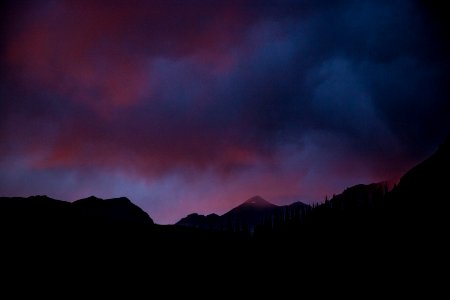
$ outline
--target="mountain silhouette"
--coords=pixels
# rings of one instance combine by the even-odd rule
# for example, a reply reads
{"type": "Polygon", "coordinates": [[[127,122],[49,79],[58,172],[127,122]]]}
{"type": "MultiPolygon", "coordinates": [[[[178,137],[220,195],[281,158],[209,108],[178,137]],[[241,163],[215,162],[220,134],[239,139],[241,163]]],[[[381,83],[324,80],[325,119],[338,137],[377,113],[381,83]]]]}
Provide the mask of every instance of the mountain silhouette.
{"type": "Polygon", "coordinates": [[[423,204],[423,201],[430,201],[432,205],[442,205],[449,201],[449,193],[448,188],[450,184],[450,176],[448,176],[450,168],[450,135],[432,156],[420,163],[405,174],[400,180],[399,184],[393,189],[391,198],[401,202],[406,201],[411,205],[419,205],[423,204]]]}
{"type": "Polygon", "coordinates": [[[450,194],[448,188],[450,185],[450,178],[449,174],[450,166],[450,135],[443,144],[441,144],[437,151],[428,158],[411,169],[402,177],[399,182],[388,195],[385,200],[383,210],[388,216],[391,222],[399,226],[404,226],[404,224],[413,224],[417,232],[431,231],[435,233],[443,229],[448,227],[448,210],[450,198],[450,194]]]}
{"type": "MultiPolygon", "coordinates": [[[[357,185],[349,188],[340,194],[320,205],[315,206],[305,219],[303,227],[287,228],[295,234],[308,232],[313,237],[321,236],[338,243],[364,239],[368,244],[377,241],[381,245],[387,244],[391,247],[409,251],[418,244],[435,245],[440,244],[441,237],[447,234],[448,222],[448,209],[450,177],[446,175],[450,169],[450,139],[448,138],[434,154],[405,173],[401,178],[398,184],[389,191],[388,182],[366,185],[357,185]]],[[[436,249],[443,248],[436,245],[436,249]]]]}
{"type": "Polygon", "coordinates": [[[222,228],[221,221],[221,217],[216,214],[211,214],[206,216],[204,215],[200,215],[197,213],[193,213],[186,216],[188,217],[183,218],[175,224],[181,226],[199,228],[213,230],[218,230],[222,228]]]}
{"type": "MultiPolygon", "coordinates": [[[[315,205],[311,212],[305,218],[304,226],[308,232],[318,236],[327,237],[327,239],[342,238],[352,239],[358,236],[368,236],[367,233],[374,227],[379,226],[380,219],[384,219],[384,216],[380,218],[379,212],[389,192],[389,184],[386,182],[367,184],[359,184],[345,189],[341,194],[335,195],[330,199],[319,205],[315,205]]],[[[294,232],[297,232],[296,228],[288,228],[294,232]]]]}
{"type": "Polygon", "coordinates": [[[142,209],[135,205],[127,198],[123,197],[104,200],[91,195],[90,197],[74,201],[71,206],[72,209],[76,215],[86,219],[119,222],[148,223],[153,224],[153,220],[142,209]]]}
{"type": "Polygon", "coordinates": [[[240,214],[248,212],[252,213],[256,211],[261,211],[274,209],[278,206],[271,203],[259,196],[255,196],[247,200],[238,206],[232,209],[229,212],[225,213],[229,215],[236,214],[240,214]]]}
{"type": "Polygon", "coordinates": [[[64,222],[72,218],[71,211],[71,203],[54,199],[53,199],[45,195],[39,195],[35,196],[31,196],[27,198],[15,197],[0,197],[0,222],[16,224],[31,223],[47,223],[64,222]]]}
{"type": "Polygon", "coordinates": [[[299,202],[290,205],[280,206],[271,203],[259,196],[254,196],[221,216],[214,214],[206,216],[200,215],[195,213],[191,214],[177,222],[176,225],[203,229],[226,230],[236,232],[254,232],[256,227],[268,223],[273,224],[281,219],[286,220],[292,218],[301,218],[310,210],[310,206],[299,202]]]}
{"type": "Polygon", "coordinates": [[[142,209],[135,205],[128,198],[101,199],[92,196],[88,198],[78,200],[72,203],[64,201],[53,199],[45,195],[40,196],[32,196],[27,198],[15,197],[0,197],[0,222],[11,222],[17,224],[49,224],[54,223],[71,224],[81,224],[85,222],[109,223],[113,222],[120,223],[130,223],[153,224],[153,220],[142,209]]]}
{"type": "Polygon", "coordinates": [[[332,197],[329,201],[326,201],[323,205],[339,210],[344,211],[349,211],[366,209],[370,209],[377,205],[377,203],[385,197],[389,191],[389,186],[388,182],[381,182],[367,185],[363,184],[359,184],[348,188],[342,193],[332,197]]]}

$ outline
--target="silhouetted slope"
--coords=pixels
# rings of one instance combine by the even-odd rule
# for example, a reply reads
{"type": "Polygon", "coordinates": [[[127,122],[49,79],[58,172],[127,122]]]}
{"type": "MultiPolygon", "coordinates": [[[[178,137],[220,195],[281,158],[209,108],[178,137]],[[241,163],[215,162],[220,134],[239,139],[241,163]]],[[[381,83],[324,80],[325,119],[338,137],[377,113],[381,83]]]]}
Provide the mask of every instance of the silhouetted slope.
{"type": "Polygon", "coordinates": [[[383,182],[366,185],[362,184],[356,185],[346,189],[343,193],[335,196],[330,200],[325,202],[324,206],[332,208],[343,211],[355,211],[367,209],[370,209],[377,205],[378,202],[382,200],[389,191],[388,184],[387,182],[383,182]]]}
{"type": "Polygon", "coordinates": [[[393,189],[391,198],[400,201],[408,201],[410,205],[430,205],[430,206],[446,204],[450,199],[450,194],[449,190],[450,184],[450,135],[447,139],[432,156],[419,164],[406,173],[400,180],[399,184],[393,189]]]}
{"type": "Polygon", "coordinates": [[[391,248],[406,250],[408,248],[417,247],[417,244],[432,246],[437,251],[442,241],[442,236],[448,234],[448,203],[450,199],[448,188],[450,181],[448,174],[450,167],[450,142],[448,138],[432,156],[408,171],[401,179],[398,185],[389,192],[387,183],[353,186],[324,203],[313,208],[301,226],[291,226],[285,229],[284,233],[289,232],[289,238],[300,236],[318,244],[329,243],[352,243],[356,241],[374,246],[389,244],[391,248]]]}
{"type": "Polygon", "coordinates": [[[425,235],[448,233],[444,228],[448,228],[449,224],[448,210],[450,198],[450,194],[449,190],[450,184],[450,136],[438,149],[431,157],[425,160],[410,170],[401,178],[399,183],[389,194],[384,203],[383,212],[391,222],[397,226],[405,227],[405,224],[411,224],[416,232],[421,232],[425,235]]]}
{"type": "Polygon", "coordinates": [[[342,237],[345,235],[365,235],[378,221],[375,215],[387,194],[388,194],[388,184],[385,182],[366,185],[360,184],[346,189],[343,193],[333,196],[330,200],[326,200],[323,204],[317,206],[309,213],[305,219],[305,230],[309,233],[330,237],[342,237]]]}

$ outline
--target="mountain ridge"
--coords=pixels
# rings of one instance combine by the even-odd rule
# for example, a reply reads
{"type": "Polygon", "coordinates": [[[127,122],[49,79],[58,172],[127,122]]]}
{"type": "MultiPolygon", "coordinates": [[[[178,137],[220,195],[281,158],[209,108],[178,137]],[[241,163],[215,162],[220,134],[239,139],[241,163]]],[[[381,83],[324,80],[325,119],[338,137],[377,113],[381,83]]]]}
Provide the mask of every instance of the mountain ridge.
{"type": "MultiPolygon", "coordinates": [[[[409,170],[402,176],[398,184],[391,190],[388,182],[375,183],[366,185],[360,184],[350,187],[319,206],[348,212],[364,209],[378,209],[382,206],[405,210],[407,212],[422,206],[425,199],[437,199],[441,205],[446,205],[446,187],[450,182],[446,176],[441,176],[450,170],[450,135],[432,155],[409,170]]],[[[127,197],[121,197],[109,199],[102,199],[95,196],[79,199],[73,202],[68,202],[51,198],[46,195],[36,195],[28,197],[0,197],[0,215],[3,219],[12,220],[15,215],[19,221],[29,219],[35,222],[42,220],[58,221],[80,217],[91,220],[100,219],[104,221],[134,222],[135,221],[153,224],[153,220],[142,209],[135,205],[127,197]]],[[[178,221],[174,225],[204,229],[223,230],[237,230],[244,227],[250,231],[254,231],[257,226],[281,220],[290,220],[294,218],[300,221],[312,209],[309,205],[299,202],[278,206],[257,195],[248,199],[220,216],[216,214],[202,215],[196,213],[190,214],[178,221]]]]}
{"type": "Polygon", "coordinates": [[[202,229],[225,230],[239,231],[243,230],[245,231],[254,232],[256,227],[268,222],[272,223],[276,219],[283,218],[287,218],[295,215],[300,220],[312,207],[299,201],[286,205],[279,206],[271,203],[260,196],[253,196],[242,203],[222,215],[209,215],[205,216],[194,213],[187,216],[179,220],[175,225],[202,229]]]}
{"type": "Polygon", "coordinates": [[[106,222],[154,224],[150,216],[139,207],[132,203],[128,198],[124,197],[104,199],[92,196],[71,202],[64,201],[51,198],[46,195],[35,195],[28,197],[0,197],[1,212],[6,212],[1,215],[3,220],[11,220],[17,222],[45,222],[49,223],[57,221],[64,221],[65,223],[73,221],[80,222],[106,222]]]}

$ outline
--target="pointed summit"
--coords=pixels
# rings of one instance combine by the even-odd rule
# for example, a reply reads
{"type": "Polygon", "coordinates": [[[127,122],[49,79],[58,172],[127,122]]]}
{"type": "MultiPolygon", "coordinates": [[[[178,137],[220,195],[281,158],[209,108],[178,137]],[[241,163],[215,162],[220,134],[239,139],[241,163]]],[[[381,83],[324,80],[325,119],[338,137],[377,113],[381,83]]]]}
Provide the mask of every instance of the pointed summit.
{"type": "Polygon", "coordinates": [[[254,196],[238,206],[229,211],[227,214],[232,214],[246,212],[258,212],[262,210],[269,210],[274,209],[278,207],[277,205],[271,203],[259,196],[254,196]]]}
{"type": "Polygon", "coordinates": [[[250,232],[254,232],[255,226],[259,224],[263,224],[265,220],[271,219],[280,209],[280,207],[269,202],[259,196],[255,196],[245,201],[245,202],[240,205],[234,208],[222,216],[223,221],[226,225],[231,224],[233,230],[247,230],[250,232]]]}
{"type": "Polygon", "coordinates": [[[103,200],[103,199],[93,196],[88,196],[90,197],[80,199],[73,202],[74,205],[78,205],[86,203],[95,203],[102,202],[103,200]]]}
{"type": "Polygon", "coordinates": [[[275,206],[275,205],[262,198],[262,197],[257,195],[247,200],[241,205],[257,207],[271,207],[275,206]]]}

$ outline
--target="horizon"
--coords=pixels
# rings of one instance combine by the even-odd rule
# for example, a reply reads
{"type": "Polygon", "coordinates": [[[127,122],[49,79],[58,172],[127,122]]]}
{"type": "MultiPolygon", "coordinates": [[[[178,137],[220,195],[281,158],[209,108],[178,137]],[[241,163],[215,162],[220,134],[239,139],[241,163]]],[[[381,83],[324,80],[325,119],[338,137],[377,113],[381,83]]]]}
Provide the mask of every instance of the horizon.
{"type": "Polygon", "coordinates": [[[450,132],[450,92],[448,86],[450,75],[449,19],[446,15],[445,1],[326,1],[286,1],[279,5],[267,0],[211,1],[139,0],[135,1],[69,0],[25,3],[9,0],[0,5],[0,112],[0,196],[19,196],[45,195],[70,202],[93,195],[104,199],[124,196],[146,211],[157,224],[172,224],[191,213],[221,215],[257,194],[277,206],[298,201],[308,204],[317,203],[354,185],[398,180],[409,169],[432,154],[450,132]]]}
{"type": "MultiPolygon", "coordinates": [[[[4,195],[0,196],[1,197],[21,197],[25,198],[34,197],[47,197],[52,199],[71,203],[76,201],[85,199],[90,198],[96,198],[102,200],[107,200],[121,198],[125,198],[129,200],[136,205],[145,211],[156,224],[161,225],[175,225],[177,222],[186,217],[193,214],[208,216],[209,215],[215,215],[222,216],[228,212],[241,205],[247,203],[254,198],[260,198],[270,204],[273,204],[277,206],[288,206],[295,203],[301,203],[306,204],[311,206],[325,203],[325,197],[320,201],[312,201],[308,203],[303,201],[300,199],[292,199],[289,201],[275,202],[268,199],[263,196],[256,194],[246,199],[239,202],[234,206],[227,208],[222,212],[215,212],[217,211],[210,212],[200,213],[196,211],[192,212],[188,212],[187,214],[176,220],[171,222],[161,223],[155,220],[151,212],[146,210],[138,205],[133,199],[125,195],[119,195],[112,197],[100,197],[97,195],[91,195],[84,197],[71,200],[63,198],[52,197],[51,195],[45,194],[39,195],[35,194],[33,195],[20,195],[12,196],[4,195]]],[[[384,184],[388,187],[388,191],[391,191],[394,186],[398,184],[399,180],[394,181],[392,180],[387,180],[383,181],[370,183],[362,183],[356,184],[352,186],[347,187],[338,193],[334,193],[331,195],[325,195],[326,198],[331,199],[336,195],[341,194],[348,189],[358,185],[384,184]]]]}

